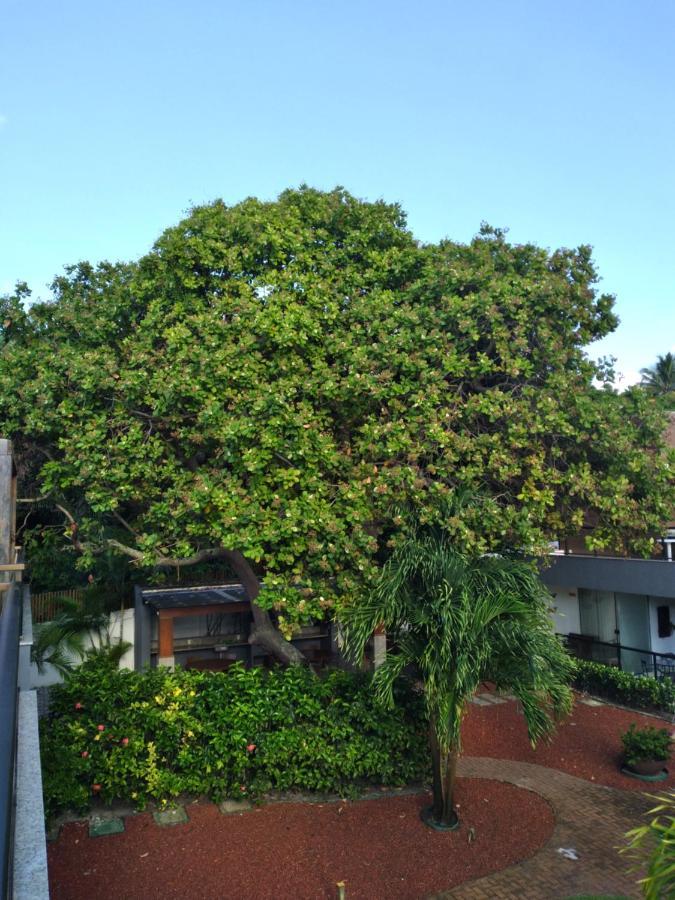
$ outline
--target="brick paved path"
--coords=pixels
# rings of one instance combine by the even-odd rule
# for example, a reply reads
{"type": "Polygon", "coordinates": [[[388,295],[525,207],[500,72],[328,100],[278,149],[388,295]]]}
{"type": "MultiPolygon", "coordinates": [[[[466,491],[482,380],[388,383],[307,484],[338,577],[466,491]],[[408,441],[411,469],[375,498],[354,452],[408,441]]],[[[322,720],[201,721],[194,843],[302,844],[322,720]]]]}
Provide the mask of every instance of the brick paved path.
{"type": "MultiPolygon", "coordinates": [[[[436,895],[437,900],[545,900],[560,900],[579,894],[616,894],[634,898],[642,896],[635,884],[637,876],[626,873],[628,863],[615,849],[626,844],[623,837],[626,831],[644,822],[644,814],[654,804],[640,792],[625,792],[594,784],[559,771],[524,762],[469,757],[460,760],[458,774],[464,777],[478,777],[505,781],[536,792],[548,800],[554,810],[557,824],[549,842],[532,858],[495,874],[466,883],[452,890],[436,895]],[[556,851],[561,848],[575,848],[580,858],[576,861],[567,859],[556,851]]],[[[513,822],[513,828],[528,827],[526,822],[513,822]]],[[[645,784],[645,791],[654,787],[645,784]]]]}

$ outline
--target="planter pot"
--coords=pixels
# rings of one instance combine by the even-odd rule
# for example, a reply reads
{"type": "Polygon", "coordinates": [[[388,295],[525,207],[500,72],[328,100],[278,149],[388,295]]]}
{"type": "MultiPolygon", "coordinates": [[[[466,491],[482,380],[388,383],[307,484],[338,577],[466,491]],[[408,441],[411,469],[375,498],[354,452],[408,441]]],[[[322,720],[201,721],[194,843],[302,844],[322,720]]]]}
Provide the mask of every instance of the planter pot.
{"type": "Polygon", "coordinates": [[[667,760],[640,760],[631,766],[626,763],[620,768],[623,774],[646,781],[660,781],[665,779],[668,775],[668,771],[665,767],[667,760]]]}
{"type": "Polygon", "coordinates": [[[637,774],[645,776],[649,776],[659,774],[664,768],[667,760],[641,760],[627,767],[637,774]]]}

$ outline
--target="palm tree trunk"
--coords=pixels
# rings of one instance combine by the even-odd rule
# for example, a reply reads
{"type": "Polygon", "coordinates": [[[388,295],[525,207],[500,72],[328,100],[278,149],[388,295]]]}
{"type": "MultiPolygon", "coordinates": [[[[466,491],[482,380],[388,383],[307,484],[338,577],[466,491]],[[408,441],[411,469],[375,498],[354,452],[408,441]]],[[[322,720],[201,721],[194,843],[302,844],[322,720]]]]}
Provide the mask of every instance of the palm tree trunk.
{"type": "Polygon", "coordinates": [[[458,755],[456,749],[451,749],[444,757],[443,761],[444,765],[443,782],[443,803],[441,823],[446,826],[451,827],[458,823],[458,818],[453,806],[454,789],[457,765],[457,759],[458,755]]]}
{"type": "Polygon", "coordinates": [[[433,796],[432,815],[435,821],[440,822],[443,815],[443,782],[441,768],[441,755],[435,727],[435,720],[431,719],[429,725],[429,739],[432,761],[433,796]]]}
{"type": "Polygon", "coordinates": [[[429,724],[429,740],[432,762],[433,796],[433,803],[428,815],[424,819],[430,826],[444,830],[451,830],[457,827],[459,823],[457,815],[453,807],[453,800],[458,756],[456,748],[450,748],[446,753],[442,752],[438,739],[434,718],[432,717],[429,724]]]}

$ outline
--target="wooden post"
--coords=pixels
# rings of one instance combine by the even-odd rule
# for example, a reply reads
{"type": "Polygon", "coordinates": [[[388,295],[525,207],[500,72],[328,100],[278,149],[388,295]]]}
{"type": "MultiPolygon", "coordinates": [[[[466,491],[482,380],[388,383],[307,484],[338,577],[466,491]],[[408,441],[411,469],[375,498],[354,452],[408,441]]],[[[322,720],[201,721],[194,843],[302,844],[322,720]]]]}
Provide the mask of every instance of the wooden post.
{"type": "Polygon", "coordinates": [[[165,610],[159,610],[158,635],[158,666],[166,666],[173,669],[175,665],[174,650],[173,619],[172,615],[167,615],[165,610]]]}
{"type": "MultiPolygon", "coordinates": [[[[15,520],[16,498],[16,478],[12,455],[12,445],[10,441],[5,439],[0,439],[0,564],[8,565],[15,563],[15,520]]],[[[11,576],[2,572],[0,576],[0,581],[11,581],[11,576]]]]}

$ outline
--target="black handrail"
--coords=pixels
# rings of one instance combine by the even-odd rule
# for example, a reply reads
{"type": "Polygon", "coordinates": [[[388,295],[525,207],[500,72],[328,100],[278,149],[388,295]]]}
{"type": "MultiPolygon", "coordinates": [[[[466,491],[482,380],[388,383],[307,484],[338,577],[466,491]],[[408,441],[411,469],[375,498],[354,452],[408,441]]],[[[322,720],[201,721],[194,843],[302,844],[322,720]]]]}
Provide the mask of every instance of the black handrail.
{"type": "MultiPolygon", "coordinates": [[[[663,671],[663,665],[667,666],[669,671],[675,666],[675,653],[661,653],[654,651],[611,642],[602,641],[592,636],[581,634],[571,633],[558,635],[563,638],[568,648],[572,652],[577,651],[575,655],[579,655],[580,648],[588,648],[592,653],[593,647],[600,647],[609,648],[616,653],[617,667],[622,669],[622,652],[633,652],[645,657],[651,657],[651,667],[656,678],[662,677],[663,671]],[[662,659],[661,664],[657,658],[662,659]]],[[[591,660],[611,665],[606,659],[591,660]]]]}
{"type": "Polygon", "coordinates": [[[0,599],[4,598],[0,620],[0,897],[11,897],[13,853],[15,779],[15,767],[17,736],[18,678],[19,647],[21,623],[20,589],[13,584],[0,593],[0,599]]]}

